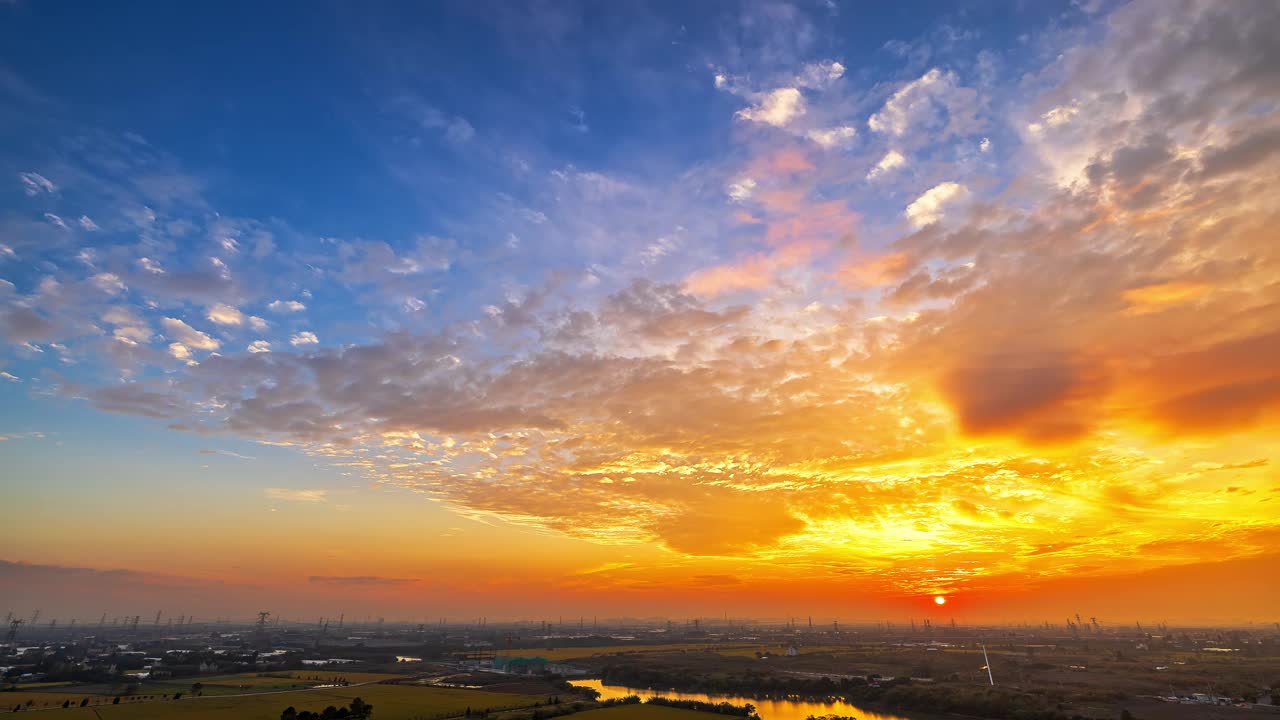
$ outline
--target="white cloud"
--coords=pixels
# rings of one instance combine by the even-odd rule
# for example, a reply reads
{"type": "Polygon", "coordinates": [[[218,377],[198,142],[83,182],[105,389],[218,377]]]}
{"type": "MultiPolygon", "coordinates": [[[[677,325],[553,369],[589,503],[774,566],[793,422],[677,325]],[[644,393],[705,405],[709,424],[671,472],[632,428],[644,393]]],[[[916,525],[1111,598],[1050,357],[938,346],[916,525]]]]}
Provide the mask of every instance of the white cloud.
{"type": "Polygon", "coordinates": [[[115,325],[123,325],[136,324],[141,322],[133,313],[129,308],[118,306],[112,306],[102,313],[102,321],[115,325]]]}
{"type": "Polygon", "coordinates": [[[98,225],[90,218],[86,215],[82,215],[78,220],[78,223],[82,229],[92,232],[100,229],[98,225]]]}
{"type": "Polygon", "coordinates": [[[984,153],[988,152],[991,147],[991,142],[989,138],[984,137],[979,144],[979,150],[984,153]]]}
{"type": "Polygon", "coordinates": [[[928,190],[908,206],[905,211],[905,215],[914,226],[921,227],[936,222],[942,217],[942,212],[944,207],[967,194],[967,188],[963,185],[953,182],[944,182],[928,190]]]}
{"type": "Polygon", "coordinates": [[[738,111],[737,116],[750,121],[763,123],[778,127],[784,127],[792,120],[804,114],[805,108],[803,96],[797,88],[788,87],[776,89],[764,95],[757,105],[738,111]]]}
{"type": "Polygon", "coordinates": [[[139,208],[129,208],[122,211],[123,214],[137,225],[144,227],[148,226],[155,222],[157,217],[155,212],[149,207],[143,206],[139,208]]]}
{"type": "Polygon", "coordinates": [[[974,116],[979,101],[975,90],[958,85],[955,74],[934,68],[917,79],[906,84],[887,100],[881,110],[868,119],[868,127],[875,132],[900,137],[914,127],[936,127],[940,125],[944,110],[948,121],[947,131],[970,132],[976,123],[974,116]]]}
{"type": "MultiPolygon", "coordinates": [[[[680,243],[678,239],[663,236],[658,238],[640,251],[641,261],[647,265],[651,264],[668,255],[677,249],[680,243]]],[[[598,274],[590,273],[590,277],[594,278],[594,282],[599,282],[598,274]]]]}
{"type": "Polygon", "coordinates": [[[312,344],[317,344],[319,341],[316,335],[310,331],[303,331],[292,336],[290,342],[292,345],[297,346],[312,344]]]}
{"type": "Polygon", "coordinates": [[[44,215],[45,219],[56,226],[65,229],[70,229],[64,220],[59,216],[55,214],[46,212],[44,215]]]}
{"type": "Polygon", "coordinates": [[[809,130],[805,135],[808,139],[825,148],[829,148],[845,144],[856,136],[857,132],[855,128],[848,126],[840,126],[829,128],[809,130]]]}
{"type": "Polygon", "coordinates": [[[461,144],[469,141],[474,138],[476,132],[473,126],[464,118],[457,116],[451,116],[435,108],[424,106],[414,102],[418,106],[416,110],[419,121],[424,128],[444,131],[446,139],[454,143],[461,144]]]}
{"type": "Polygon", "coordinates": [[[269,342],[264,340],[258,340],[253,342],[246,348],[248,352],[257,354],[258,353],[266,353],[271,351],[271,346],[269,342]]]}
{"type": "Polygon", "coordinates": [[[126,344],[131,345],[148,342],[151,338],[152,334],[148,328],[144,326],[123,326],[113,329],[113,337],[117,340],[126,344]]]}
{"type": "Polygon", "coordinates": [[[193,358],[190,349],[183,344],[178,342],[174,342],[169,345],[169,353],[175,358],[180,360],[189,361],[193,358]]]}
{"type": "Polygon", "coordinates": [[[114,326],[113,337],[119,341],[129,345],[148,342],[152,336],[152,332],[146,322],[137,316],[128,308],[120,306],[111,306],[101,316],[103,321],[114,326]]]}
{"type": "Polygon", "coordinates": [[[161,320],[161,324],[170,337],[183,345],[200,350],[217,350],[220,346],[219,341],[200,331],[193,328],[180,319],[166,317],[161,320]]]}
{"type": "Polygon", "coordinates": [[[756,181],[750,177],[746,177],[730,183],[726,188],[726,192],[732,201],[737,202],[743,202],[751,197],[757,185],[756,181]]]}
{"type": "Polygon", "coordinates": [[[164,274],[165,270],[161,267],[159,263],[148,257],[143,257],[138,260],[138,265],[142,267],[147,272],[153,274],[164,274]]]}
{"type": "Polygon", "coordinates": [[[248,322],[252,328],[257,331],[264,331],[269,327],[269,323],[263,318],[256,316],[248,316],[248,322]]]}
{"type": "Polygon", "coordinates": [[[451,121],[446,129],[446,138],[455,143],[463,143],[472,139],[475,135],[474,127],[468,122],[461,118],[456,118],[451,121]]]}
{"type": "Polygon", "coordinates": [[[224,236],[219,241],[222,248],[229,252],[237,252],[239,244],[234,238],[224,236]]]}
{"type": "Polygon", "coordinates": [[[0,257],[16,257],[16,253],[10,246],[6,244],[0,243],[0,257]]]}
{"type": "Polygon", "coordinates": [[[54,183],[38,173],[32,172],[26,172],[18,174],[24,186],[25,193],[29,196],[35,196],[43,192],[51,193],[56,191],[57,187],[54,183]]]}
{"type": "Polygon", "coordinates": [[[1079,113],[1079,107],[1075,105],[1068,105],[1053,108],[1042,115],[1039,122],[1030,123],[1027,128],[1030,133],[1037,134],[1041,133],[1044,129],[1058,127],[1067,123],[1075,116],[1079,113]]]}
{"type": "Polygon", "coordinates": [[[521,208],[520,211],[525,219],[535,224],[543,224],[547,222],[548,218],[543,212],[527,208],[521,208]]]}
{"type": "Polygon", "coordinates": [[[327,502],[327,490],[319,489],[266,488],[264,491],[265,496],[271,499],[276,500],[300,502],[327,502]]]}
{"type": "Polygon", "coordinates": [[[281,300],[276,300],[267,305],[268,310],[277,313],[287,313],[298,312],[305,310],[306,306],[300,302],[292,300],[287,301],[281,300]]]}
{"type": "Polygon", "coordinates": [[[824,61],[804,66],[796,81],[799,86],[818,90],[824,89],[843,76],[846,69],[839,61],[824,61]]]}
{"type": "Polygon", "coordinates": [[[113,273],[107,272],[95,274],[90,279],[93,285],[103,292],[112,295],[118,294],[126,289],[126,286],[119,276],[113,273]]]}
{"type": "Polygon", "coordinates": [[[219,325],[231,325],[238,326],[244,323],[245,317],[238,309],[232,306],[224,304],[217,304],[210,308],[207,315],[207,319],[219,325]]]}
{"type": "Polygon", "coordinates": [[[23,382],[20,378],[7,372],[0,371],[0,378],[10,382],[23,382]]]}
{"type": "Polygon", "coordinates": [[[895,150],[891,150],[886,153],[872,170],[867,175],[867,180],[872,180],[896,169],[905,166],[906,160],[902,154],[895,150]]]}

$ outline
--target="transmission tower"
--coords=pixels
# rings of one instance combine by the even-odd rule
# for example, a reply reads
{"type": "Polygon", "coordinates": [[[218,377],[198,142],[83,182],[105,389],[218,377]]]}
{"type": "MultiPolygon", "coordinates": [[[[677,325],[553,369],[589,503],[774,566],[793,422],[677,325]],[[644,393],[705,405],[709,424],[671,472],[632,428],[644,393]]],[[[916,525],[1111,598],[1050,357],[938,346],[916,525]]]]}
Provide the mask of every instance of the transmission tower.
{"type": "Polygon", "coordinates": [[[19,628],[25,621],[21,619],[11,619],[9,625],[9,629],[6,640],[7,644],[12,647],[15,644],[16,638],[19,628]]]}

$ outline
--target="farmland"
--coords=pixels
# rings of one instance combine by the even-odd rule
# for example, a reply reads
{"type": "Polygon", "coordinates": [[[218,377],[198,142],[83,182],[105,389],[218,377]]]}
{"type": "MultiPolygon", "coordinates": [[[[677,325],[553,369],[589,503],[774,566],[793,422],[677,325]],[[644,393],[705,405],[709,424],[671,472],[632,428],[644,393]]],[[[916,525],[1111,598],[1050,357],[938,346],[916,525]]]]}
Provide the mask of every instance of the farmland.
{"type": "MultiPolygon", "coordinates": [[[[680,643],[665,645],[617,645],[547,648],[520,648],[512,650],[513,655],[536,655],[554,662],[560,662],[609,655],[632,655],[666,653],[710,652],[725,656],[736,657],[755,657],[759,653],[784,654],[787,646],[785,644],[747,643],[680,643]]],[[[807,652],[830,651],[846,649],[846,646],[831,645],[808,647],[807,652]]]]}
{"type": "MultiPolygon", "coordinates": [[[[4,693],[5,710],[34,698],[32,709],[59,708],[64,700],[71,700],[73,706],[78,705],[84,697],[91,697],[90,707],[76,707],[58,712],[59,718],[99,718],[126,720],[157,720],[168,718],[199,720],[221,718],[240,720],[276,720],[283,709],[291,705],[300,710],[322,711],[328,705],[345,706],[358,696],[376,707],[378,720],[426,720],[464,715],[467,708],[475,710],[523,707],[547,701],[546,696],[532,696],[459,689],[392,684],[369,684],[357,686],[275,691],[269,683],[259,682],[254,688],[255,694],[188,696],[178,701],[161,699],[145,700],[137,696],[122,698],[121,704],[112,704],[114,698],[103,695],[89,695],[58,692],[4,693]]],[[[270,679],[248,675],[218,678],[222,684],[249,684],[270,679]]],[[[301,671],[301,675],[311,677],[307,671],[301,671]]]]}

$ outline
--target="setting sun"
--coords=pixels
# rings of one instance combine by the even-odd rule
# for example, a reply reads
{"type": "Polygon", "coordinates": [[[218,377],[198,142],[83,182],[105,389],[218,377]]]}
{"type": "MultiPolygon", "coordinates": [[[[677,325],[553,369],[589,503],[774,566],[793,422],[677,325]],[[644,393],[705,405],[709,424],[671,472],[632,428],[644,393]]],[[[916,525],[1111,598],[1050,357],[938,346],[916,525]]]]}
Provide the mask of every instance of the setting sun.
{"type": "Polygon", "coordinates": [[[941,606],[946,604],[947,600],[945,596],[938,595],[934,597],[934,601],[937,605],[941,606]]]}

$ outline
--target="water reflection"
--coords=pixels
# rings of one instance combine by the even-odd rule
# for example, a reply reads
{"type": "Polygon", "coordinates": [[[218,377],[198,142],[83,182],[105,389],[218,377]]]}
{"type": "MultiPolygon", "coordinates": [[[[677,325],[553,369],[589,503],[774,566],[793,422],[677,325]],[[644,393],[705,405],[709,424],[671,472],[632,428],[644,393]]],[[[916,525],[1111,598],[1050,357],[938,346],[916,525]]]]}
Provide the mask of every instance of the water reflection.
{"type": "Polygon", "coordinates": [[[749,703],[755,706],[762,720],[805,720],[809,716],[835,715],[856,717],[860,720],[911,720],[907,717],[871,712],[845,701],[821,702],[805,700],[782,700],[745,698],[727,695],[716,695],[671,691],[661,691],[627,688],[603,684],[600,679],[574,680],[573,685],[592,688],[599,691],[601,700],[636,695],[644,699],[655,696],[661,696],[674,699],[693,700],[718,703],[727,701],[738,705],[749,703]]]}

